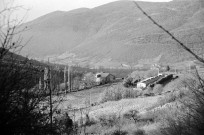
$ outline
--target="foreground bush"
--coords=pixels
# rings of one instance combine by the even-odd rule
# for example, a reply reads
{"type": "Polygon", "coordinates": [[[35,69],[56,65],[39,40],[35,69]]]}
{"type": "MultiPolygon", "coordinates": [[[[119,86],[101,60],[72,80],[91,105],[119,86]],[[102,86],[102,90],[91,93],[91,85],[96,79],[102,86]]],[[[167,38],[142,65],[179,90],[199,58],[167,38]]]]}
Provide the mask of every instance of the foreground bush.
{"type": "Polygon", "coordinates": [[[112,135],[127,135],[129,133],[127,131],[119,130],[118,129],[109,134],[112,135]]]}
{"type": "Polygon", "coordinates": [[[106,126],[107,127],[112,127],[116,125],[117,125],[117,124],[119,121],[119,119],[116,114],[113,114],[109,115],[102,115],[98,118],[99,122],[102,127],[106,126]]]}
{"type": "Polygon", "coordinates": [[[160,115],[160,119],[161,125],[160,129],[155,133],[158,135],[200,135],[204,134],[204,84],[203,86],[204,82],[202,79],[195,78],[195,79],[191,77],[192,78],[186,78],[182,79],[176,88],[175,86],[174,92],[172,92],[168,94],[163,98],[159,100],[160,105],[162,105],[167,106],[169,102],[170,103],[168,107],[165,107],[165,109],[163,109],[163,115],[160,115]]]}
{"type": "Polygon", "coordinates": [[[145,131],[141,129],[138,129],[131,134],[133,135],[146,135],[145,131]]]}

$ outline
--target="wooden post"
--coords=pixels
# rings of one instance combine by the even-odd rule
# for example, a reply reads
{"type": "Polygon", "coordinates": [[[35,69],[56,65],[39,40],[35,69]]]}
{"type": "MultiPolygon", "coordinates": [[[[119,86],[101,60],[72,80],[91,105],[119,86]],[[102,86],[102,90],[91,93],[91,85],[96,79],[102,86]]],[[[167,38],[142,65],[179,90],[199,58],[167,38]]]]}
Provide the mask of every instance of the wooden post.
{"type": "Polygon", "coordinates": [[[51,79],[51,73],[49,68],[48,71],[49,69],[49,74],[48,87],[50,94],[50,121],[51,119],[50,123],[51,127],[51,132],[52,130],[52,113],[53,115],[52,108],[52,96],[51,83],[50,85],[51,79]]]}
{"type": "Polygon", "coordinates": [[[45,83],[44,89],[47,91],[49,91],[50,105],[50,126],[52,132],[52,96],[51,83],[50,85],[51,81],[51,73],[49,68],[47,67],[45,67],[44,74],[44,85],[45,83]]]}
{"type": "Polygon", "coordinates": [[[66,93],[68,88],[67,83],[67,67],[65,65],[64,72],[64,78],[65,90],[65,95],[66,93]]]}
{"type": "Polygon", "coordinates": [[[69,88],[69,92],[73,91],[72,90],[72,86],[71,82],[72,84],[71,77],[71,66],[68,66],[68,80],[69,88]]]}
{"type": "Polygon", "coordinates": [[[42,81],[40,76],[39,81],[39,90],[42,90],[42,81]]]}
{"type": "Polygon", "coordinates": [[[49,72],[47,67],[45,67],[44,72],[44,90],[46,91],[48,86],[47,81],[48,83],[48,75],[49,77],[48,73],[49,75],[48,71],[49,72]]]}

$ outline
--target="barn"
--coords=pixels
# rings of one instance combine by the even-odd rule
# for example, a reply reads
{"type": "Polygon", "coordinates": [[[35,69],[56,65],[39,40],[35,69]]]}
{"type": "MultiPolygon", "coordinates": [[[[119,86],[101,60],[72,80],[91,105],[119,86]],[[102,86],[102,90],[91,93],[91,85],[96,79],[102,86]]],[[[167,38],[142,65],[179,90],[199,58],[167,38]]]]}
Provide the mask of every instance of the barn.
{"type": "Polygon", "coordinates": [[[145,88],[149,85],[164,77],[166,75],[160,74],[158,75],[153,77],[147,78],[137,83],[137,88],[145,88]]]}
{"type": "Polygon", "coordinates": [[[115,76],[109,73],[100,72],[102,73],[97,73],[95,77],[96,77],[96,82],[98,85],[103,84],[109,83],[114,81],[115,80],[115,76]]]}

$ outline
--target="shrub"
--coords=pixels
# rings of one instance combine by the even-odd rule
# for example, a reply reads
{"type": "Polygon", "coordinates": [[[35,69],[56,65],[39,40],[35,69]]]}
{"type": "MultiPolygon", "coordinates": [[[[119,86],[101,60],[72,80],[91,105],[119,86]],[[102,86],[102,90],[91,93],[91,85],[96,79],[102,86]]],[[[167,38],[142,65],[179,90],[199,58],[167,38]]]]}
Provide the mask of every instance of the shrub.
{"type": "MultiPolygon", "coordinates": [[[[204,122],[203,124],[204,118],[204,108],[203,110],[204,102],[204,96],[203,91],[204,91],[202,83],[199,84],[197,80],[191,77],[189,78],[182,78],[179,83],[178,87],[172,92],[166,95],[164,98],[160,99],[160,104],[164,104],[172,102],[177,103],[170,107],[171,108],[166,108],[163,113],[164,115],[160,115],[160,119],[162,123],[158,135],[176,135],[174,134],[183,135],[187,135],[185,134],[192,135],[200,135],[204,134],[204,122]]],[[[200,80],[201,82],[204,80],[200,80]]]]}
{"type": "Polygon", "coordinates": [[[148,123],[153,122],[156,120],[158,115],[156,114],[154,113],[156,112],[149,111],[145,113],[141,115],[140,114],[139,121],[148,123]]]}
{"type": "Polygon", "coordinates": [[[142,129],[138,129],[131,134],[133,135],[146,135],[145,131],[142,129]]]}
{"type": "Polygon", "coordinates": [[[107,88],[101,95],[101,101],[99,102],[103,102],[102,103],[104,102],[111,101],[117,101],[121,99],[122,99],[122,95],[121,88],[107,88]]]}
{"type": "Polygon", "coordinates": [[[84,125],[87,126],[95,125],[97,122],[94,118],[89,118],[89,116],[87,114],[86,117],[84,125]],[[87,118],[87,116],[88,116],[88,117],[87,118]]]}
{"type": "Polygon", "coordinates": [[[140,92],[132,89],[125,89],[122,93],[122,97],[123,99],[128,98],[135,98],[139,96],[140,94],[140,92]]]}
{"type": "Polygon", "coordinates": [[[106,135],[127,135],[128,133],[129,132],[118,129],[114,129],[106,133],[104,134],[106,135]]]}
{"type": "Polygon", "coordinates": [[[116,125],[117,125],[117,124],[119,121],[119,119],[116,114],[113,114],[109,115],[103,115],[99,116],[98,121],[99,119],[99,122],[102,127],[106,126],[107,127],[112,127],[116,125]]]}
{"type": "Polygon", "coordinates": [[[138,114],[139,112],[136,110],[130,110],[130,111],[124,114],[123,117],[125,118],[134,120],[135,124],[139,121],[140,117],[138,114]]]}
{"type": "Polygon", "coordinates": [[[127,135],[129,133],[126,131],[120,130],[116,130],[110,135],[127,135]]]}
{"type": "Polygon", "coordinates": [[[167,103],[173,102],[179,100],[180,100],[188,95],[189,96],[193,94],[188,90],[184,88],[181,89],[167,94],[163,97],[158,100],[158,105],[163,105],[167,103]]]}
{"type": "Polygon", "coordinates": [[[109,101],[116,101],[127,98],[134,98],[138,97],[141,93],[139,91],[131,89],[125,88],[120,85],[116,86],[115,86],[107,88],[101,95],[100,103],[101,101],[101,103],[109,101]]]}
{"type": "Polygon", "coordinates": [[[129,133],[127,131],[119,129],[115,127],[110,129],[109,129],[102,132],[102,135],[126,135],[129,133]]]}
{"type": "Polygon", "coordinates": [[[132,84],[133,78],[129,76],[123,80],[123,85],[124,87],[128,87],[133,86],[133,82],[132,84]]]}

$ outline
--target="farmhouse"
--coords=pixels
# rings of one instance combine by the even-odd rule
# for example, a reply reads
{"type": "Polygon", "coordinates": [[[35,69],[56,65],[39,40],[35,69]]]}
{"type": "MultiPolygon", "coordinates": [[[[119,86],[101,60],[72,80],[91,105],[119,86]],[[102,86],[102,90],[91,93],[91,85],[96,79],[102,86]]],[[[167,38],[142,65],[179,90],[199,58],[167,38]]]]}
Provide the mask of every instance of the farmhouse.
{"type": "Polygon", "coordinates": [[[96,82],[98,85],[107,83],[111,82],[115,80],[115,76],[109,73],[108,73],[100,72],[102,73],[97,73],[95,77],[96,77],[96,82]]]}

